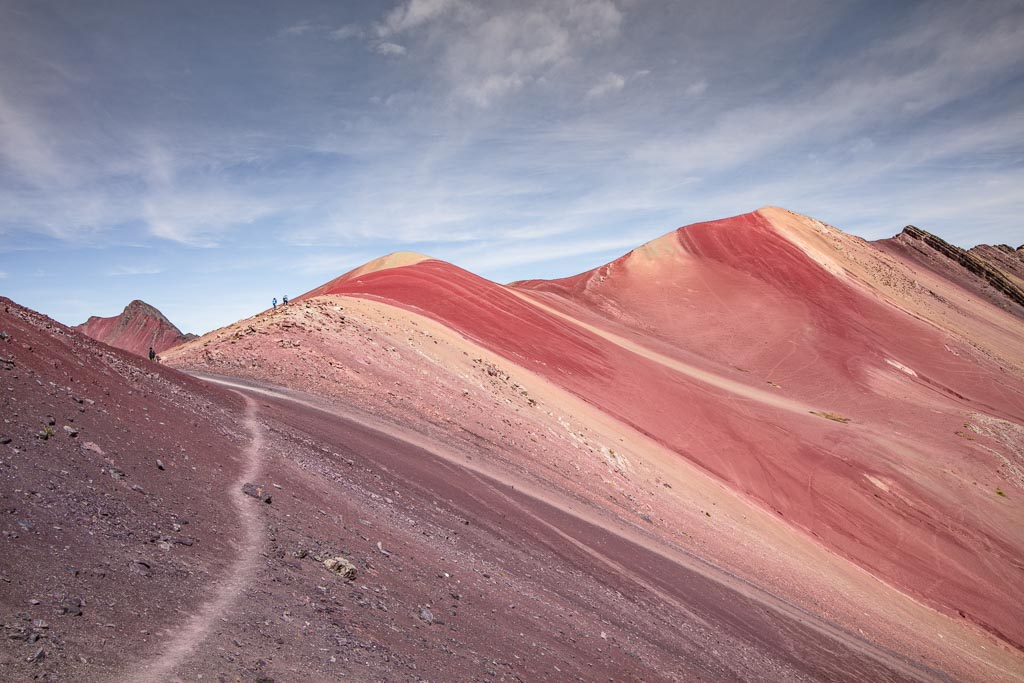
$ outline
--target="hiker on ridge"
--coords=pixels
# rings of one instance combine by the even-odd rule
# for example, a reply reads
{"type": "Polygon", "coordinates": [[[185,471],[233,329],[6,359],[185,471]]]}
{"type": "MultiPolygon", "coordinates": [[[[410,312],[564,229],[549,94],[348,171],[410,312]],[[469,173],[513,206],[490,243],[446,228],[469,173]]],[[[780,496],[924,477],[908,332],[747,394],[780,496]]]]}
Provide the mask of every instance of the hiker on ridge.
{"type": "Polygon", "coordinates": [[[288,296],[284,294],[282,302],[286,305],[288,302],[288,296]]]}
{"type": "Polygon", "coordinates": [[[274,309],[276,312],[277,306],[277,299],[275,296],[272,300],[273,311],[274,309]]]}
{"type": "Polygon", "coordinates": [[[152,346],[150,346],[148,352],[148,354],[150,361],[154,361],[156,357],[155,351],[154,350],[152,346]]]}

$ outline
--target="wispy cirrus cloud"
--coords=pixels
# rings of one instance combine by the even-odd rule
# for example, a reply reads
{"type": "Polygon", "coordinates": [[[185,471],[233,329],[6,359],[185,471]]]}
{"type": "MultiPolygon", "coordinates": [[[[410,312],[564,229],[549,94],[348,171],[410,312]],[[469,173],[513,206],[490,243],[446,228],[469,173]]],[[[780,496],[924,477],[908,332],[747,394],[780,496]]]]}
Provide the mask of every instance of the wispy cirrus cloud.
{"type": "Polygon", "coordinates": [[[301,21],[281,29],[280,35],[288,37],[297,37],[318,29],[310,21],[306,20],[301,21]]]}
{"type": "Polygon", "coordinates": [[[135,276],[156,275],[164,272],[164,269],[157,266],[120,265],[119,265],[106,271],[106,275],[115,277],[126,276],[131,277],[135,276]]]}
{"type": "Polygon", "coordinates": [[[620,91],[623,89],[626,83],[626,78],[619,74],[613,72],[609,72],[587,91],[587,97],[592,98],[597,98],[612,93],[620,91]]]}
{"type": "Polygon", "coordinates": [[[43,118],[27,108],[25,103],[18,103],[5,93],[0,86],[0,155],[6,166],[16,170],[18,178],[23,182],[36,186],[43,186],[56,183],[63,184],[68,170],[63,160],[54,145],[54,138],[42,123],[43,118]]]}
{"type": "Polygon", "coordinates": [[[406,54],[407,50],[404,46],[393,42],[382,41],[375,44],[373,50],[378,54],[390,56],[397,56],[406,54]]]}
{"type": "Polygon", "coordinates": [[[0,24],[0,251],[25,255],[3,263],[12,292],[41,268],[86,288],[108,285],[111,299],[122,294],[128,276],[103,278],[126,264],[158,264],[164,271],[131,279],[132,286],[157,288],[186,272],[200,289],[227,272],[243,289],[257,291],[273,273],[277,293],[315,286],[332,271],[403,247],[439,256],[502,279],[574,273],[682,224],[780,203],[874,238],[913,222],[962,242],[1013,241],[1018,233],[1024,159],[1023,8],[1014,2],[849,5],[802,0],[690,4],[656,0],[392,0],[381,5],[300,2],[278,12],[218,14],[199,25],[158,2],[113,22],[102,4],[66,3],[58,16],[29,4],[0,24]],[[57,267],[45,258],[76,251],[57,267]]]}

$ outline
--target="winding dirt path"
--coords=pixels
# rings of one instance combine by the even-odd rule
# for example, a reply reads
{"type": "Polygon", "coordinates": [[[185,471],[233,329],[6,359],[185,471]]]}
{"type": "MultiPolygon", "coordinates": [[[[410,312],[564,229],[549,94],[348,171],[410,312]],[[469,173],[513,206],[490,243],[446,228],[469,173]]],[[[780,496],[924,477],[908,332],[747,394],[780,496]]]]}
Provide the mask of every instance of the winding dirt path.
{"type": "Polygon", "coordinates": [[[136,665],[132,671],[117,677],[117,681],[135,681],[139,683],[159,683],[182,680],[174,675],[175,670],[194,652],[216,623],[228,612],[244,590],[251,582],[256,572],[261,549],[264,544],[264,531],[255,499],[242,494],[242,485],[257,478],[262,468],[263,433],[257,418],[257,402],[245,393],[237,391],[247,404],[244,423],[251,436],[250,442],[243,453],[244,465],[237,479],[231,483],[226,493],[238,518],[241,529],[240,537],[235,541],[235,557],[224,577],[213,585],[207,600],[180,626],[159,655],[136,665]]]}
{"type": "Polygon", "coordinates": [[[708,623],[685,604],[685,599],[674,597],[671,593],[679,588],[659,576],[641,577],[636,566],[631,570],[586,540],[586,533],[575,534],[530,510],[530,505],[542,505],[563,519],[569,529],[578,522],[592,530],[600,530],[614,540],[620,540],[637,551],[648,553],[652,560],[664,562],[664,569],[679,569],[694,573],[729,592],[759,605],[762,610],[777,615],[782,622],[806,635],[814,633],[831,646],[847,649],[895,674],[899,680],[928,681],[951,680],[942,673],[859,636],[800,607],[682,548],[667,546],[623,525],[616,524],[582,507],[506,472],[464,459],[424,435],[345,410],[341,406],[304,400],[285,389],[256,384],[203,373],[193,373],[196,377],[237,391],[266,397],[304,407],[414,446],[450,464],[516,492],[526,503],[517,503],[502,493],[522,514],[617,573],[630,576],[636,582],[701,623],[708,623]]]}

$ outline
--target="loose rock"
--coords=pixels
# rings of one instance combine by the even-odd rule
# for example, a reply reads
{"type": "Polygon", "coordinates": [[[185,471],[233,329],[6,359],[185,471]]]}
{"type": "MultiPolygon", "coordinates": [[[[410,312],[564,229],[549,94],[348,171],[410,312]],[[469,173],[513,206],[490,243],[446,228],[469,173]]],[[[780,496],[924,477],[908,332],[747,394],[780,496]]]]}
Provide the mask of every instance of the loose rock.
{"type": "Polygon", "coordinates": [[[245,483],[242,487],[242,492],[246,495],[256,498],[268,504],[272,503],[272,496],[267,491],[265,486],[251,483],[245,483]]]}
{"type": "Polygon", "coordinates": [[[324,566],[330,571],[341,576],[350,581],[355,580],[357,573],[357,568],[345,558],[340,557],[329,558],[323,562],[324,566]]]}
{"type": "Polygon", "coordinates": [[[81,616],[83,612],[82,608],[83,602],[81,598],[77,597],[69,597],[62,602],[60,606],[60,614],[68,616],[81,616]]]}

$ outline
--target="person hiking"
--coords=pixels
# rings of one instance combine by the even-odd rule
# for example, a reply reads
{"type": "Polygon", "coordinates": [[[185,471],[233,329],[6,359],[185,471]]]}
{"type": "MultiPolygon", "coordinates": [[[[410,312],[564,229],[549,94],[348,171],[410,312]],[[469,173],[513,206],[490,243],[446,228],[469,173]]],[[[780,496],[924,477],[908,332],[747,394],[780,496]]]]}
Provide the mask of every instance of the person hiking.
{"type": "Polygon", "coordinates": [[[150,346],[148,352],[148,354],[150,361],[154,361],[156,357],[155,351],[154,350],[152,346],[150,346]]]}
{"type": "Polygon", "coordinates": [[[284,295],[282,301],[285,306],[288,302],[288,296],[286,295],[284,295]]]}
{"type": "Polygon", "coordinates": [[[275,296],[272,300],[273,311],[274,309],[276,312],[277,306],[277,299],[275,296]]]}

